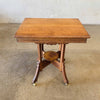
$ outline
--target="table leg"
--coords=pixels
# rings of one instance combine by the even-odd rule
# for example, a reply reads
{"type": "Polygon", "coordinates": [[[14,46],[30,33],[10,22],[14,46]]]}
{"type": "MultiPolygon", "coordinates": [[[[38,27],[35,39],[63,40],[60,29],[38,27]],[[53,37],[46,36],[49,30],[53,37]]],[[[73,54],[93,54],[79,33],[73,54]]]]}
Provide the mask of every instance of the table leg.
{"type": "MultiPolygon", "coordinates": [[[[52,62],[45,61],[47,60],[42,60],[43,54],[45,51],[44,52],[44,47],[43,46],[45,45],[41,44],[39,44],[37,45],[38,49],[38,57],[37,68],[35,74],[35,75],[32,82],[34,86],[37,80],[38,80],[39,72],[45,67],[51,63],[52,62]]],[[[64,58],[65,50],[65,44],[60,44],[59,52],[57,53],[59,53],[59,57],[58,58],[60,57],[60,62],[56,61],[58,62],[55,62],[55,64],[59,64],[57,66],[62,73],[65,85],[67,85],[69,83],[67,77],[65,70],[64,58]]]]}
{"type": "Polygon", "coordinates": [[[45,51],[44,50],[44,44],[41,44],[41,48],[42,58],[43,56],[45,51]]]}
{"type": "Polygon", "coordinates": [[[32,81],[32,84],[35,85],[35,83],[37,80],[39,75],[40,69],[40,64],[42,61],[42,44],[39,44],[37,45],[38,49],[38,59],[36,72],[34,77],[32,81]]]}
{"type": "Polygon", "coordinates": [[[64,58],[65,50],[65,44],[61,44],[61,53],[60,60],[60,64],[61,68],[60,66],[62,73],[65,85],[67,85],[69,83],[68,80],[65,70],[64,58]]]}
{"type": "Polygon", "coordinates": [[[59,46],[59,51],[61,51],[62,45],[61,43],[59,46]]]}

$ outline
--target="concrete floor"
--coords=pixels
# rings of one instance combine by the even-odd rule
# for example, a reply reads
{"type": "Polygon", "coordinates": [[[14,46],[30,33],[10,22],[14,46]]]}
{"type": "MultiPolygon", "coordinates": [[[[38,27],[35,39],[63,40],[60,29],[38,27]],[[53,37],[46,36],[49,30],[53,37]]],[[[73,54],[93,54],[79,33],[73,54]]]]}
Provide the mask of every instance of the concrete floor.
{"type": "MultiPolygon", "coordinates": [[[[53,65],[50,65],[43,70],[40,74],[38,82],[36,87],[32,86],[31,82],[33,77],[35,73],[36,65],[37,53],[37,49],[36,44],[30,43],[17,43],[15,38],[14,37],[15,33],[19,26],[19,24],[0,24],[0,100],[100,100],[100,26],[98,25],[84,25],[86,29],[89,33],[91,35],[91,39],[88,39],[88,42],[86,43],[68,44],[66,48],[66,56],[65,54],[66,62],[65,60],[66,66],[66,71],[70,82],[70,86],[64,86],[63,82],[62,75],[53,65]]],[[[52,50],[57,50],[59,45],[49,46],[49,49],[46,47],[48,47],[46,44],[45,46],[46,50],[52,50]]]]}

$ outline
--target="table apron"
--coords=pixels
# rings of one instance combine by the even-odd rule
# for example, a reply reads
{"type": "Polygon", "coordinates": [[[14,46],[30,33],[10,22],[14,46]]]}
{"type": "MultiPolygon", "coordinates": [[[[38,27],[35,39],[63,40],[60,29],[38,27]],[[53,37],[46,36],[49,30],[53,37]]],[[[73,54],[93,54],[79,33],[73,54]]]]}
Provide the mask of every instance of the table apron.
{"type": "Polygon", "coordinates": [[[49,44],[60,44],[64,43],[62,44],[71,43],[86,43],[87,42],[87,38],[70,38],[64,39],[65,38],[60,39],[62,38],[59,39],[55,38],[54,40],[53,38],[51,39],[52,38],[46,39],[42,39],[28,38],[23,37],[25,38],[20,37],[22,38],[17,37],[17,41],[20,42],[32,42],[36,43],[49,44]]]}

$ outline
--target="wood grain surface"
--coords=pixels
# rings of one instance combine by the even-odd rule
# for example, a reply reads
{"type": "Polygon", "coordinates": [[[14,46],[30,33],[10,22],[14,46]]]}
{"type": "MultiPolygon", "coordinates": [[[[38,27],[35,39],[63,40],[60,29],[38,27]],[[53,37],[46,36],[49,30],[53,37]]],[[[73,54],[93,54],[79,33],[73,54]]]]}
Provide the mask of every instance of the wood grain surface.
{"type": "Polygon", "coordinates": [[[59,54],[53,51],[48,51],[44,53],[44,58],[48,61],[53,61],[57,59],[58,59],[59,56],[57,55],[59,54]]]}
{"type": "Polygon", "coordinates": [[[25,18],[23,22],[20,26],[16,33],[15,37],[16,37],[19,42],[32,42],[39,43],[39,41],[43,42],[44,43],[49,43],[56,40],[56,41],[58,44],[60,40],[61,42],[59,43],[65,43],[76,42],[74,41],[79,42],[83,41],[86,42],[87,38],[91,38],[90,37],[88,33],[85,29],[84,27],[78,19],[58,18],[25,18]],[[70,41],[68,40],[71,39],[70,41]]]}

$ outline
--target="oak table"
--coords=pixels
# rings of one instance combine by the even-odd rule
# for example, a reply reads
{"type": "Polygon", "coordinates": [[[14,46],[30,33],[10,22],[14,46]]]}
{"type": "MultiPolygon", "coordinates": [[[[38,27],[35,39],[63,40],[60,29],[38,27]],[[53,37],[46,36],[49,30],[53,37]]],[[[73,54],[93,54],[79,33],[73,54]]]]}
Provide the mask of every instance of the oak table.
{"type": "Polygon", "coordinates": [[[39,72],[48,65],[52,63],[53,65],[59,69],[62,73],[65,85],[67,85],[69,83],[68,80],[65,70],[65,66],[64,61],[65,61],[64,57],[65,51],[65,45],[69,43],[86,43],[88,37],[89,39],[90,37],[88,33],[83,26],[79,20],[80,19],[63,18],[25,18],[23,22],[20,26],[15,35],[16,38],[18,42],[33,42],[37,44],[38,50],[38,60],[36,72],[32,82],[35,86],[35,84],[38,78],[39,72]],[[59,48],[58,52],[50,51],[45,51],[44,48],[44,44],[48,44],[53,45],[58,44],[60,45],[59,48]]]}

